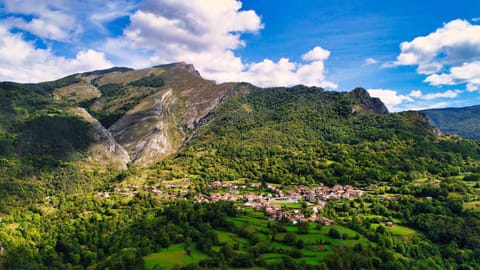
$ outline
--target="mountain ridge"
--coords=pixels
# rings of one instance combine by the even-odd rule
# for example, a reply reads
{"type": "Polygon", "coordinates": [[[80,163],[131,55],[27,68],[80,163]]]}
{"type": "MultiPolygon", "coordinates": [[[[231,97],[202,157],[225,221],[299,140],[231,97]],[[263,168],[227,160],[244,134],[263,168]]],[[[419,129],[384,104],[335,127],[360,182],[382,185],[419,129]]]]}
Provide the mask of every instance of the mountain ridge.
{"type": "MultiPolygon", "coordinates": [[[[97,70],[70,75],[55,81],[27,85],[31,88],[44,87],[46,92],[39,94],[47,99],[53,98],[52,106],[58,103],[68,107],[73,114],[91,125],[88,137],[92,141],[86,152],[90,159],[99,161],[101,164],[125,170],[127,165],[144,166],[154,163],[176,153],[180,148],[192,138],[198,128],[205,124],[203,120],[227,99],[239,95],[244,95],[253,89],[261,89],[249,84],[237,83],[217,84],[213,81],[203,79],[193,65],[183,62],[179,62],[137,70],[124,67],[114,67],[102,70],[97,70]],[[128,158],[124,155],[126,150],[128,158]]],[[[365,110],[385,115],[389,111],[379,99],[371,97],[364,88],[356,88],[351,92],[358,105],[352,105],[352,113],[365,110]]]]}
{"type": "Polygon", "coordinates": [[[480,140],[480,126],[477,124],[480,123],[480,105],[476,105],[472,106],[455,108],[448,108],[421,110],[434,125],[444,134],[458,135],[466,139],[480,140]]]}
{"type": "MultiPolygon", "coordinates": [[[[223,102],[224,98],[235,95],[235,84],[216,84],[212,81],[203,79],[192,65],[180,62],[137,70],[119,67],[74,74],[54,81],[35,84],[1,83],[7,88],[18,88],[26,95],[37,93],[44,105],[56,110],[62,107],[66,109],[65,113],[71,114],[90,125],[89,131],[85,135],[95,147],[89,146],[86,152],[92,159],[109,166],[125,169],[127,165],[144,166],[158,161],[176,152],[198,126],[202,119],[223,102]],[[124,154],[125,150],[129,154],[127,159],[124,154]],[[113,153],[119,154],[117,159],[113,153]]],[[[6,116],[12,105],[3,106],[6,116]]],[[[22,102],[28,103],[26,96],[22,102]]],[[[5,102],[10,102],[7,95],[5,102]]],[[[15,115],[22,115],[21,111],[15,115]]],[[[11,110],[15,114],[15,108],[11,110]]]]}

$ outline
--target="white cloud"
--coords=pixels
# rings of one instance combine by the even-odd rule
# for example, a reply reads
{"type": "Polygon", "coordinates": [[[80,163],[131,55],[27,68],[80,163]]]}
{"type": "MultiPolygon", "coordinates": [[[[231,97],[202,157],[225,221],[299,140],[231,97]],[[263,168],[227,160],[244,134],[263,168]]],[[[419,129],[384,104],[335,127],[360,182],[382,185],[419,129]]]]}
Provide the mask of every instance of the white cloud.
{"type": "Polygon", "coordinates": [[[396,61],[396,65],[419,65],[420,69],[424,65],[432,65],[432,64],[444,66],[445,65],[462,63],[480,56],[480,26],[471,24],[467,21],[458,19],[448,23],[434,32],[424,36],[417,37],[409,42],[402,42],[401,46],[401,52],[396,61]]]}
{"type": "Polygon", "coordinates": [[[431,100],[441,98],[454,98],[458,96],[458,95],[462,93],[462,91],[458,90],[448,90],[444,92],[435,93],[431,93],[420,96],[419,98],[426,100],[431,100]]]}
{"type": "Polygon", "coordinates": [[[377,97],[381,99],[384,104],[393,112],[403,110],[418,110],[430,108],[444,107],[451,103],[443,101],[441,102],[431,103],[431,101],[437,99],[446,98],[451,99],[455,98],[460,94],[464,92],[458,89],[454,90],[448,90],[443,92],[429,93],[425,94],[420,90],[416,89],[411,91],[408,95],[403,95],[399,94],[397,90],[381,89],[368,89],[369,94],[373,97],[377,97]]]}
{"type": "Polygon", "coordinates": [[[422,93],[421,90],[412,90],[409,95],[411,97],[419,98],[422,97],[422,93]]]}
{"type": "Polygon", "coordinates": [[[192,62],[204,77],[218,82],[235,81],[246,81],[261,86],[286,86],[300,84],[321,86],[335,89],[337,85],[325,79],[325,72],[324,61],[329,58],[331,52],[318,46],[302,55],[303,62],[293,62],[286,58],[281,58],[277,61],[269,59],[265,59],[260,62],[244,63],[242,59],[234,54],[236,50],[247,45],[240,35],[247,33],[256,34],[264,27],[260,18],[253,10],[241,10],[242,2],[234,0],[151,0],[142,5],[130,18],[131,23],[124,32],[124,37],[111,39],[105,44],[105,49],[114,60],[128,66],[139,67],[179,61],[192,62]]]}
{"type": "Polygon", "coordinates": [[[241,2],[233,0],[159,0],[155,1],[151,0],[146,2],[141,8],[130,17],[131,24],[125,31],[125,36],[138,46],[143,47],[163,48],[162,54],[174,53],[178,55],[178,50],[202,51],[236,49],[243,46],[244,42],[240,38],[240,33],[256,32],[263,28],[260,17],[254,11],[241,11],[241,2]],[[171,45],[181,45],[180,48],[175,48],[171,45]]]}
{"type": "Polygon", "coordinates": [[[365,58],[364,65],[370,65],[378,63],[378,61],[376,59],[372,58],[367,58],[366,60],[365,58]]]}
{"type": "Polygon", "coordinates": [[[10,29],[17,28],[35,35],[43,39],[62,41],[72,41],[81,34],[89,31],[92,25],[104,29],[103,24],[121,16],[127,16],[131,10],[135,7],[135,0],[129,0],[108,1],[96,0],[74,1],[51,0],[4,0],[4,10],[6,14],[0,23],[10,29]]]}
{"type": "Polygon", "coordinates": [[[393,111],[397,111],[401,108],[397,108],[396,105],[399,105],[405,102],[413,102],[413,100],[410,96],[397,94],[399,93],[398,92],[394,90],[384,89],[367,89],[368,93],[373,97],[381,98],[379,99],[386,105],[389,110],[390,111],[395,112],[393,111]]]}
{"type": "Polygon", "coordinates": [[[477,84],[468,83],[466,88],[467,90],[467,91],[471,92],[478,91],[480,90],[480,86],[477,84]]]}
{"type": "Polygon", "coordinates": [[[4,27],[0,26],[0,80],[9,80],[23,82],[37,82],[51,80],[74,73],[110,67],[112,66],[103,53],[92,50],[81,51],[73,58],[56,57],[49,49],[36,49],[33,44],[25,41],[21,34],[12,34],[4,27]]]}
{"type": "Polygon", "coordinates": [[[417,110],[415,111],[421,110],[432,109],[441,108],[445,108],[451,106],[451,103],[447,102],[439,102],[435,103],[422,103],[411,106],[408,107],[408,110],[417,110]]]}
{"type": "Polygon", "coordinates": [[[416,98],[426,100],[431,100],[441,98],[455,98],[460,94],[464,92],[462,91],[457,89],[455,90],[449,90],[442,92],[437,92],[433,93],[423,94],[421,90],[412,90],[408,96],[414,98],[416,98]]]}
{"type": "Polygon", "coordinates": [[[51,5],[44,1],[35,2],[35,6],[32,1],[27,1],[5,0],[5,10],[10,13],[19,14],[9,16],[2,20],[2,24],[11,28],[18,28],[31,33],[41,38],[44,38],[56,40],[66,40],[75,33],[82,31],[80,25],[76,24],[73,16],[61,10],[62,4],[57,1],[52,1],[51,5]],[[29,20],[27,20],[18,15],[29,15],[34,17],[29,20]]]}
{"type": "Polygon", "coordinates": [[[301,56],[304,61],[323,61],[329,58],[330,54],[330,51],[324,49],[318,46],[308,52],[301,56]]]}
{"type": "Polygon", "coordinates": [[[400,47],[401,51],[393,65],[416,65],[418,74],[428,75],[425,81],[435,86],[466,84],[469,91],[478,90],[480,85],[480,25],[476,25],[464,20],[456,19],[445,24],[434,32],[424,36],[420,36],[408,42],[402,42],[400,47]],[[449,69],[449,73],[444,71],[449,69]]]}
{"type": "Polygon", "coordinates": [[[435,74],[428,76],[424,81],[429,83],[436,86],[447,85],[454,85],[463,83],[467,83],[467,90],[471,91],[475,91],[479,89],[480,85],[480,61],[473,61],[475,62],[465,63],[460,66],[451,68],[449,73],[435,74]]]}
{"type": "MultiPolygon", "coordinates": [[[[265,87],[282,86],[289,86],[299,84],[303,84],[309,86],[318,86],[331,89],[337,88],[337,84],[325,80],[324,71],[324,65],[323,61],[319,60],[304,64],[295,63],[286,58],[282,58],[277,62],[267,59],[259,63],[250,64],[244,71],[238,74],[232,74],[232,80],[239,79],[242,81],[247,81],[257,85],[265,87]]],[[[312,54],[316,48],[318,53],[318,47],[315,48],[304,55],[312,54]]]]}

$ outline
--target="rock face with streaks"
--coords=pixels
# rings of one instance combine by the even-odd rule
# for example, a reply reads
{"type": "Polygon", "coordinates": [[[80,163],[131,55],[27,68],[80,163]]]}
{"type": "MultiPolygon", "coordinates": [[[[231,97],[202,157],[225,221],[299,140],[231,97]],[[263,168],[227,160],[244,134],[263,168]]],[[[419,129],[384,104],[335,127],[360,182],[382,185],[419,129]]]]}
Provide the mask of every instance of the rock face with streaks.
{"type": "Polygon", "coordinates": [[[125,168],[128,162],[135,166],[145,166],[163,159],[176,152],[202,124],[202,120],[214,110],[227,98],[235,95],[234,89],[236,84],[219,84],[202,78],[192,65],[181,63],[175,63],[139,70],[117,68],[80,74],[76,75],[80,82],[56,90],[55,97],[65,96],[74,97],[82,96],[81,99],[73,100],[86,109],[76,108],[72,109],[74,113],[92,124],[92,136],[96,137],[95,144],[90,147],[88,153],[91,159],[98,160],[104,164],[118,168],[125,168]],[[114,153],[118,154],[118,158],[110,156],[114,153]],[[93,116],[99,116],[98,121],[93,116]]]}
{"type": "Polygon", "coordinates": [[[77,107],[71,109],[71,112],[91,125],[88,135],[93,143],[88,148],[87,152],[89,160],[90,158],[104,165],[118,169],[126,169],[126,165],[130,160],[128,153],[121,145],[117,143],[115,139],[109,131],[101,125],[99,121],[92,117],[85,109],[77,107]]]}
{"type": "Polygon", "coordinates": [[[139,104],[129,111],[114,124],[109,129],[115,138],[128,152],[132,163],[139,165],[146,165],[165,157],[174,152],[180,146],[176,138],[181,135],[178,128],[175,125],[174,115],[171,113],[174,109],[176,99],[173,94],[173,90],[169,89],[168,90],[155,94],[144,99],[139,104]]]}

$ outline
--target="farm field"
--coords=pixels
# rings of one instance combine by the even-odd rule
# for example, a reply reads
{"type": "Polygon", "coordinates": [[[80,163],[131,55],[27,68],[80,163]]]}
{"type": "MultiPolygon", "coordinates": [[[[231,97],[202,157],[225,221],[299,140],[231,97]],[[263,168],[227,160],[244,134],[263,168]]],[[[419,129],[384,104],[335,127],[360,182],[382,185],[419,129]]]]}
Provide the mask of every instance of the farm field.
{"type": "Polygon", "coordinates": [[[156,253],[151,254],[145,257],[144,256],[145,265],[146,269],[153,269],[157,265],[163,268],[171,269],[175,266],[181,266],[193,263],[198,263],[200,260],[208,258],[208,256],[197,249],[192,245],[191,249],[191,253],[192,254],[188,255],[185,250],[185,246],[182,242],[181,244],[175,244],[156,253]]]}

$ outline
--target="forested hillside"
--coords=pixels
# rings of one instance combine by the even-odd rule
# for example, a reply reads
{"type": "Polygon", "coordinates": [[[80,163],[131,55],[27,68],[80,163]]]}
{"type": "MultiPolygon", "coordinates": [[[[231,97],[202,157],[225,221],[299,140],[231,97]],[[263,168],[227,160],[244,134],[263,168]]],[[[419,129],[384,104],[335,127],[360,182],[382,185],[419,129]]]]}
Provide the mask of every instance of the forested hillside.
{"type": "Polygon", "coordinates": [[[480,127],[478,124],[480,121],[480,106],[475,106],[460,108],[431,109],[422,111],[437,128],[442,132],[446,134],[455,134],[467,139],[480,140],[480,127]]]}
{"type": "Polygon", "coordinates": [[[182,165],[180,171],[200,176],[208,181],[220,179],[231,180],[245,177],[251,179],[283,184],[296,183],[304,184],[322,182],[331,185],[338,183],[345,184],[369,184],[385,181],[407,181],[431,175],[449,176],[473,170],[468,161],[480,159],[479,147],[477,142],[437,136],[423,114],[415,112],[407,112],[392,114],[377,114],[364,108],[355,98],[355,91],[367,92],[360,88],[351,93],[327,92],[321,89],[298,86],[293,88],[252,89],[250,94],[230,99],[208,119],[209,124],[198,132],[189,145],[174,158],[164,161],[175,169],[182,165]]]}

